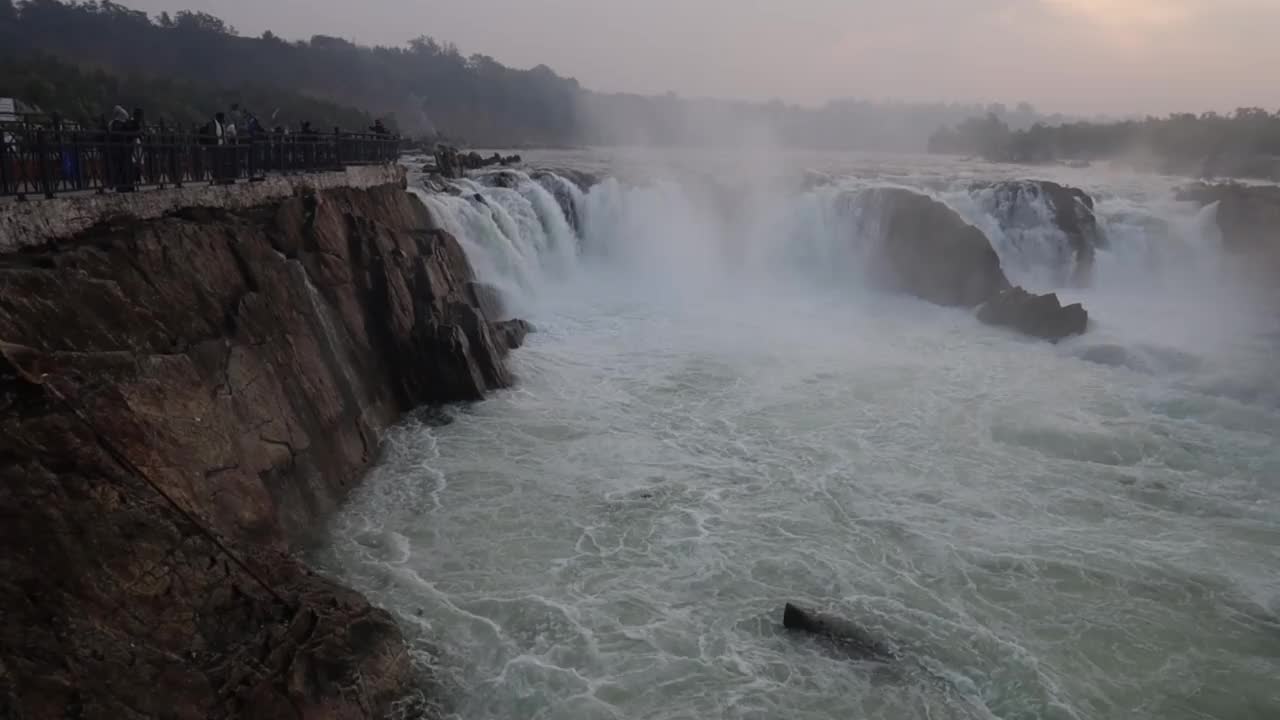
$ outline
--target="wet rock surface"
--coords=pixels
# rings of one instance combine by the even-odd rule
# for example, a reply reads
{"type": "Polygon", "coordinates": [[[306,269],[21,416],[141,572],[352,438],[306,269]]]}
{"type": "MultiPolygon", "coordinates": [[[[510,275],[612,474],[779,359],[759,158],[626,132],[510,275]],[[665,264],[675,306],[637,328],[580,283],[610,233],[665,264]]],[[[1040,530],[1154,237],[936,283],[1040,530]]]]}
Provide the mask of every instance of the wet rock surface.
{"type": "Polygon", "coordinates": [[[1089,285],[1097,247],[1103,244],[1095,213],[1093,197],[1081,189],[1045,180],[1019,180],[998,182],[974,187],[979,189],[988,188],[995,194],[996,203],[993,211],[1002,224],[1006,224],[1016,229],[1021,223],[1034,228],[1047,222],[1060,231],[1067,241],[1064,256],[1060,259],[1064,282],[1078,286],[1089,285]],[[1042,202],[1050,217],[1044,218],[1029,210],[1042,202]]]}
{"type": "Polygon", "coordinates": [[[863,192],[859,199],[873,224],[877,226],[883,244],[874,251],[874,273],[879,283],[939,305],[974,307],[1009,287],[1009,283],[1001,269],[999,257],[982,231],[966,222],[953,210],[940,202],[920,193],[898,188],[877,188],[863,192]]]}
{"type": "Polygon", "coordinates": [[[428,680],[414,667],[392,618],[357,594],[313,573],[296,557],[378,453],[378,432],[419,404],[473,400],[511,380],[503,358],[514,331],[495,328],[467,287],[474,280],[463,252],[451,235],[430,228],[424,207],[396,185],[363,190],[327,189],[248,210],[195,209],[155,220],[99,225],[69,241],[0,257],[0,452],[6,457],[0,489],[0,709],[5,717],[377,717],[428,680]]]}
{"type": "Polygon", "coordinates": [[[1212,184],[1199,183],[1178,189],[1177,199],[1186,202],[1194,202],[1201,206],[1217,203],[1216,222],[1222,234],[1223,243],[1228,249],[1241,252],[1255,252],[1280,253],[1280,186],[1269,185],[1251,186],[1234,183],[1212,184]]]}
{"type": "Polygon", "coordinates": [[[806,633],[822,639],[853,659],[888,663],[897,660],[897,655],[889,645],[868,630],[848,620],[821,613],[788,603],[784,606],[783,625],[787,630],[806,633]]]}
{"type": "Polygon", "coordinates": [[[1083,334],[1088,327],[1088,313],[1079,303],[1063,306],[1055,293],[1037,295],[1015,286],[990,300],[978,310],[978,319],[985,324],[1010,328],[1031,336],[1055,342],[1071,336],[1083,334]]]}

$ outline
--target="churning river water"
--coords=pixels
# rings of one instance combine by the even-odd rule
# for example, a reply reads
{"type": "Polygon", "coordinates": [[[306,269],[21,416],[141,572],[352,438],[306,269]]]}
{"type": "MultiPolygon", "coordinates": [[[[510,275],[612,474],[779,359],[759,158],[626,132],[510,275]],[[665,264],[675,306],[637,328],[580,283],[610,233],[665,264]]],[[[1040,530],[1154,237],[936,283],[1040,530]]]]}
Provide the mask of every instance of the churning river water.
{"type": "Polygon", "coordinates": [[[538,330],[511,359],[519,384],[482,402],[413,419],[386,435],[383,459],[334,524],[325,562],[333,572],[397,615],[419,659],[439,680],[432,698],[461,718],[1114,718],[1272,720],[1280,717],[1280,345],[1275,298],[1250,286],[1220,252],[1211,214],[1173,201],[1172,181],[1091,170],[1003,168],[928,159],[789,156],[789,162],[823,171],[792,187],[753,179],[767,164],[706,161],[695,170],[595,153],[543,153],[532,166],[592,170],[603,181],[582,192],[558,175],[517,173],[505,183],[463,181],[461,196],[423,194],[437,222],[461,237],[480,278],[503,289],[513,314],[530,319],[538,330]],[[1054,346],[981,325],[970,313],[868,289],[859,277],[861,212],[849,194],[876,185],[910,186],[946,202],[990,236],[1014,282],[1051,290],[1061,243],[1042,206],[1010,207],[976,182],[1048,174],[1094,195],[1104,238],[1090,288],[1057,290],[1092,313],[1089,333],[1054,346]],[[885,638],[903,657],[893,669],[855,661],[780,628],[782,606],[790,601],[838,614],[885,638]]]}

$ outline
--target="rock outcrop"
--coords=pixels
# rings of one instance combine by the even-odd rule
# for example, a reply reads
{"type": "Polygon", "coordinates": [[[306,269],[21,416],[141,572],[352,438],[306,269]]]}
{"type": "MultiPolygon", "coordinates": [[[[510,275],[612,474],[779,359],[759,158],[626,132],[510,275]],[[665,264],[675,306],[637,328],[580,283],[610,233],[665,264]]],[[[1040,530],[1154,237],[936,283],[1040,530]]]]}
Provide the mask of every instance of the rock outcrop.
{"type": "Polygon", "coordinates": [[[864,628],[844,619],[822,614],[787,603],[783,615],[783,626],[788,630],[802,632],[822,638],[854,659],[888,663],[897,660],[897,655],[889,645],[864,628]]]}
{"type": "Polygon", "coordinates": [[[548,171],[536,171],[530,176],[554,197],[563,214],[576,234],[581,235],[584,223],[583,210],[577,199],[594,183],[587,174],[568,171],[559,171],[555,173],[548,171]]]}
{"type": "Polygon", "coordinates": [[[999,257],[982,231],[966,222],[953,210],[942,203],[922,194],[899,188],[877,188],[865,191],[857,198],[869,223],[880,239],[880,245],[872,250],[872,271],[876,282],[892,289],[906,292],[933,303],[946,306],[974,307],[1008,288],[1010,284],[1001,269],[999,257]]]}
{"type": "Polygon", "coordinates": [[[327,189],[246,210],[199,209],[144,222],[124,218],[65,241],[0,256],[0,487],[0,714],[9,717],[249,717],[376,718],[421,683],[392,618],[351,591],[311,572],[294,554],[312,538],[378,452],[378,433],[409,409],[424,403],[473,400],[511,381],[502,356],[519,333],[493,327],[470,290],[471,270],[455,239],[431,227],[424,206],[396,185],[365,190],[327,189]]]}
{"type": "Polygon", "coordinates": [[[491,166],[500,165],[504,166],[521,163],[522,159],[520,155],[503,156],[495,152],[492,156],[484,157],[475,151],[464,153],[454,147],[441,144],[436,147],[433,153],[433,165],[424,166],[424,172],[437,173],[446,178],[454,179],[464,177],[466,170],[473,170],[491,166]]]}
{"type": "Polygon", "coordinates": [[[1036,295],[1018,287],[1004,291],[986,302],[978,311],[978,317],[981,322],[991,325],[1009,327],[1031,336],[1056,342],[1067,337],[1085,333],[1088,323],[1088,314],[1080,303],[1063,307],[1055,293],[1036,295]]]}
{"type": "Polygon", "coordinates": [[[1034,296],[1020,287],[1013,287],[1001,269],[1000,260],[985,234],[944,204],[922,194],[899,188],[879,188],[865,191],[855,198],[862,215],[861,232],[879,239],[871,251],[872,280],[889,289],[906,292],[933,303],[946,306],[981,307],[978,319],[988,324],[1008,326],[1033,336],[1056,341],[1069,335],[1083,333],[1087,325],[1087,314],[1079,304],[1063,308],[1054,294],[1034,296]]]}
{"type": "Polygon", "coordinates": [[[1280,254],[1280,186],[1268,185],[1251,186],[1235,183],[1213,184],[1199,183],[1178,189],[1177,200],[1206,206],[1217,202],[1216,221],[1222,235],[1224,246],[1230,250],[1245,253],[1261,252],[1280,254]]]}
{"type": "Polygon", "coordinates": [[[974,189],[989,189],[993,195],[993,212],[1006,231],[1014,233],[1041,230],[1047,220],[1066,239],[1066,246],[1058,259],[1063,273],[1062,281],[1077,286],[1089,285],[1096,251],[1102,241],[1094,208],[1094,199],[1083,190],[1044,180],[1007,181],[978,186],[974,189]],[[1049,217],[1045,218],[1039,206],[1047,210],[1049,217]]]}
{"type": "Polygon", "coordinates": [[[507,350],[514,350],[522,346],[526,338],[534,329],[531,323],[521,319],[512,319],[498,322],[493,324],[493,331],[501,344],[501,348],[507,350]]]}

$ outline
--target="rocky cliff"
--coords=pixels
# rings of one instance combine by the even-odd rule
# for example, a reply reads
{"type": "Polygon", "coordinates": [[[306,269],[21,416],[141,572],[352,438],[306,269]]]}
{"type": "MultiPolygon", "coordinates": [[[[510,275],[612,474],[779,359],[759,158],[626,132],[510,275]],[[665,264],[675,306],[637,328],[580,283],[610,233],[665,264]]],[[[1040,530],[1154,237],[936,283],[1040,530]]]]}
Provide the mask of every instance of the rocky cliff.
{"type": "Polygon", "coordinates": [[[929,302],[942,306],[979,307],[978,317],[983,323],[1011,328],[1028,335],[1054,341],[1086,332],[1089,316],[1080,304],[1063,307],[1056,294],[1035,295],[1011,285],[1001,266],[1000,258],[983,232],[963,220],[953,209],[926,195],[900,188],[873,188],[854,198],[865,212],[863,232],[874,227],[877,242],[870,255],[871,280],[881,287],[914,295],[929,302]]]}
{"type": "Polygon", "coordinates": [[[293,554],[311,539],[378,451],[378,432],[411,408],[424,403],[473,400],[510,380],[503,360],[511,335],[496,336],[479,304],[467,260],[453,237],[432,228],[424,206],[396,185],[363,190],[322,189],[252,208],[183,210],[161,218],[100,224],[68,240],[0,255],[0,576],[0,717],[37,718],[255,717],[358,718],[382,716],[419,683],[393,620],[359,596],[308,570],[293,554]]]}

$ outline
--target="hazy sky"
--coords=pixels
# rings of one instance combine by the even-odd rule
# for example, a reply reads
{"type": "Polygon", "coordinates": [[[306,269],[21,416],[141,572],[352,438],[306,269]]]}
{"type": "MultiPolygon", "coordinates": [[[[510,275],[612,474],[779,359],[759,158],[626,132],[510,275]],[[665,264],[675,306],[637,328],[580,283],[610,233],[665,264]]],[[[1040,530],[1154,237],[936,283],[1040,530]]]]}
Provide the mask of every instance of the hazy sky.
{"type": "Polygon", "coordinates": [[[196,9],[215,13],[249,35],[268,29],[293,40],[321,32],[367,43],[400,44],[422,33],[455,43],[465,54],[484,53],[512,66],[525,67],[543,63],[593,89],[787,101],[814,105],[831,98],[1032,102],[1044,110],[1111,113],[1225,110],[1244,105],[1280,108],[1280,0],[124,0],[124,4],[148,11],[196,9]]]}

